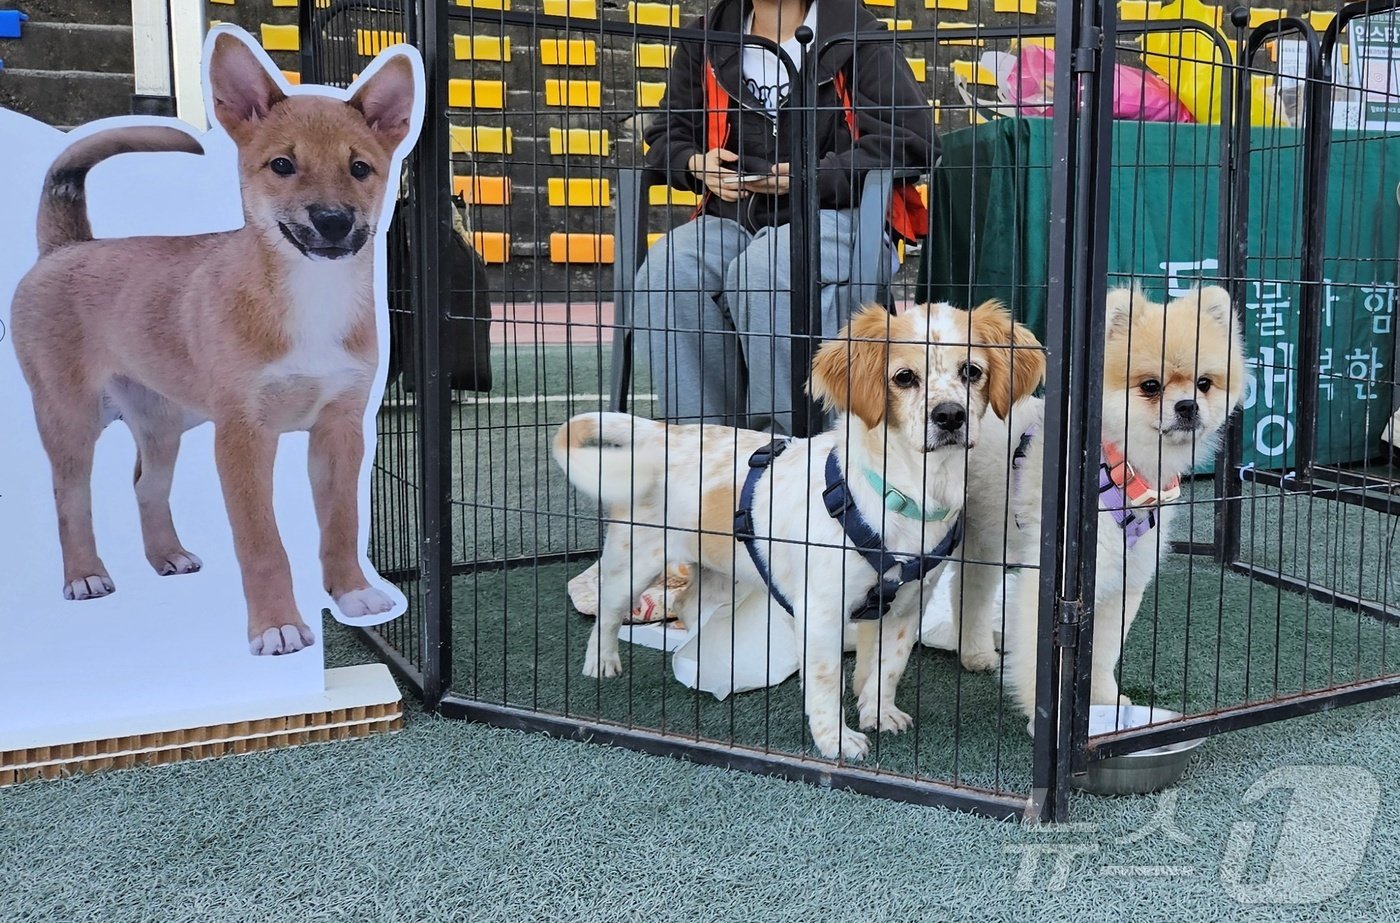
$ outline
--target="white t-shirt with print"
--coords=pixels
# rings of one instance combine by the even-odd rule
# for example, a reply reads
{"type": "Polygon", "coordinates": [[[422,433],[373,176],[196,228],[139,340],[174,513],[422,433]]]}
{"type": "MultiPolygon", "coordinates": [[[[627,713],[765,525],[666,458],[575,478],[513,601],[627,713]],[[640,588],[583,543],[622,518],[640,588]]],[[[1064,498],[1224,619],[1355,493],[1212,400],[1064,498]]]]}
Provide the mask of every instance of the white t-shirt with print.
{"type": "MultiPolygon", "coordinates": [[[[776,54],[766,48],[745,45],[742,55],[741,68],[745,88],[764,105],[770,115],[776,116],[777,108],[790,96],[790,80],[788,72],[776,54]]],[[[794,37],[779,45],[799,69],[803,60],[803,47],[794,37]]],[[[815,33],[817,9],[817,0],[813,0],[802,23],[815,33]]],[[[751,11],[744,24],[744,34],[752,32],[753,15],[751,11]]]]}

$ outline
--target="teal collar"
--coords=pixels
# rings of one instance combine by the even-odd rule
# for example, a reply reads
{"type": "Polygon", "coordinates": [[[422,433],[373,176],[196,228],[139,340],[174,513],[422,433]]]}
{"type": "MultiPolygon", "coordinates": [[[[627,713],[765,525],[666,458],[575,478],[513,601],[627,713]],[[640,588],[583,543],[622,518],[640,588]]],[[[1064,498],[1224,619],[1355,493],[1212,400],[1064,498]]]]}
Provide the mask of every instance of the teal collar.
{"type": "Polygon", "coordinates": [[[886,483],[884,479],[871,468],[865,466],[864,471],[867,481],[873,489],[882,495],[885,507],[892,512],[909,518],[929,522],[945,521],[953,515],[953,511],[945,508],[924,509],[917,501],[886,483]]]}

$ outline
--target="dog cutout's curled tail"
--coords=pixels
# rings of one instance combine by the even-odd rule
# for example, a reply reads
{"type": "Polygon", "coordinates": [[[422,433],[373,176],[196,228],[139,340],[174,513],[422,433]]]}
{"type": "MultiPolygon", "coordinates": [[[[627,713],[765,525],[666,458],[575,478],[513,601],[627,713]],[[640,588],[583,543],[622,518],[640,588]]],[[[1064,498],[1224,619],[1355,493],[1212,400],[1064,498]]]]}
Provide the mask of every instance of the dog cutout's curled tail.
{"type": "Polygon", "coordinates": [[[611,506],[628,506],[664,485],[665,467],[664,424],[623,413],[599,412],[577,415],[564,422],[557,431],[553,444],[553,457],[576,487],[611,506]]]}
{"type": "Polygon", "coordinates": [[[196,139],[180,130],[169,127],[143,126],[102,131],[77,141],[60,154],[47,173],[41,197],[37,224],[39,251],[41,256],[70,243],[92,240],[92,234],[86,206],[85,182],[88,172],[101,161],[120,154],[142,152],[173,152],[203,154],[203,148],[196,139]]]}

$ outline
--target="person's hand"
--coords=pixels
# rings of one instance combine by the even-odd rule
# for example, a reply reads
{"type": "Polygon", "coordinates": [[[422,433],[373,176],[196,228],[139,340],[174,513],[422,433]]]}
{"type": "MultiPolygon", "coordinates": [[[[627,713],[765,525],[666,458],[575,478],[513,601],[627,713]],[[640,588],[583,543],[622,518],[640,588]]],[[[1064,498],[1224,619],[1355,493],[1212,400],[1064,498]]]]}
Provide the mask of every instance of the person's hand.
{"type": "Polygon", "coordinates": [[[751,193],[773,195],[782,195],[788,193],[790,186],[790,165],[786,163],[779,163],[772,167],[768,178],[762,180],[744,184],[741,188],[751,193]]]}
{"type": "Polygon", "coordinates": [[[706,152],[693,154],[688,165],[691,172],[704,183],[709,192],[724,201],[729,202],[737,201],[747,194],[742,187],[732,181],[737,174],[732,170],[724,168],[723,164],[734,163],[739,159],[736,153],[720,148],[715,148],[706,152]]]}

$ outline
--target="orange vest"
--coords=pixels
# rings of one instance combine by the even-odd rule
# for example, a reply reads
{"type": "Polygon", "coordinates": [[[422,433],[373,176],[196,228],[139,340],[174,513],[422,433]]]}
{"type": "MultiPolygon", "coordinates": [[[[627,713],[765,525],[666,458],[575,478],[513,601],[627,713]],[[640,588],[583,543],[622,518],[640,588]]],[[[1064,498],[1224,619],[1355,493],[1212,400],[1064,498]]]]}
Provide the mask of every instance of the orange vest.
{"type": "MultiPolygon", "coordinates": [[[[928,221],[928,210],[913,183],[902,182],[896,184],[892,194],[887,220],[890,229],[898,236],[911,241],[919,240],[927,235],[928,221]]],[[[704,65],[704,102],[706,117],[706,151],[721,147],[727,142],[729,133],[728,118],[730,97],[719,84],[708,58],[704,65]]],[[[860,133],[843,71],[837,71],[834,80],[834,88],[844,110],[844,118],[853,142],[858,141],[860,133]]],[[[703,208],[703,201],[696,214],[703,208]]]]}

